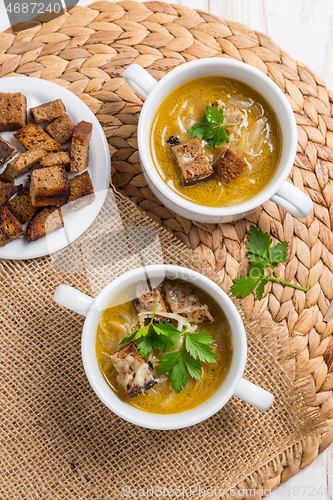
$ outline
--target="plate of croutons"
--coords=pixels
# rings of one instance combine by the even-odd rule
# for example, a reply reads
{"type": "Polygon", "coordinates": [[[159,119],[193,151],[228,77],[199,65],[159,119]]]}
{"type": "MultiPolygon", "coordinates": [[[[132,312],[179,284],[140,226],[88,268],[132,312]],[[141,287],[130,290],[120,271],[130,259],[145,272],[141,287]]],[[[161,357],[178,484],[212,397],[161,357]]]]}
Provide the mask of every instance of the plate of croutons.
{"type": "Polygon", "coordinates": [[[10,77],[0,79],[0,259],[29,259],[48,255],[65,247],[77,239],[93,222],[103,205],[108,189],[111,170],[111,164],[108,144],[102,128],[93,113],[81,99],[66,89],[54,83],[35,78],[25,77],[10,77]]]}

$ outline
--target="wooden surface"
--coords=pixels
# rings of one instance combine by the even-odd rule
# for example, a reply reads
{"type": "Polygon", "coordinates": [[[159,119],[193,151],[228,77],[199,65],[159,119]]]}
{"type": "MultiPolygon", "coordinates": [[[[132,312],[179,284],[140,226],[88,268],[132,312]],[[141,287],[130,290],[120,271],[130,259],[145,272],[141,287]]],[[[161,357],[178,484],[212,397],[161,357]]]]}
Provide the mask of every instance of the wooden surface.
{"type": "MultiPolygon", "coordinates": [[[[293,57],[303,62],[320,75],[325,81],[329,88],[333,89],[333,67],[328,63],[332,60],[333,52],[333,31],[329,29],[333,13],[333,0],[281,0],[277,2],[270,0],[254,0],[248,1],[238,0],[180,0],[172,2],[207,11],[226,19],[240,22],[254,29],[268,34],[276,43],[293,57]]],[[[333,448],[331,447],[318,457],[316,461],[304,471],[299,473],[286,484],[280,487],[269,496],[270,500],[295,498],[333,500],[333,448]]],[[[0,32],[7,28],[6,18],[1,5],[0,10],[0,32]]],[[[92,2],[88,0],[79,2],[83,5],[92,2]]]]}

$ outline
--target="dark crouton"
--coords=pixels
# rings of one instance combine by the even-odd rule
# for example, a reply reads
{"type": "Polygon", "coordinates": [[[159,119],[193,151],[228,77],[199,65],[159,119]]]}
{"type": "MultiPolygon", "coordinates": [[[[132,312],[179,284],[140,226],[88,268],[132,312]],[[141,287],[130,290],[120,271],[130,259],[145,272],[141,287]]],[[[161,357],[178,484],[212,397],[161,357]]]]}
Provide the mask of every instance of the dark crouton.
{"type": "Polygon", "coordinates": [[[215,321],[209,310],[207,305],[202,303],[199,297],[191,285],[185,282],[177,283],[173,283],[167,282],[165,285],[166,300],[173,312],[185,316],[190,321],[201,323],[209,321],[215,321]]]}
{"type": "Polygon", "coordinates": [[[61,151],[63,147],[59,143],[52,138],[46,133],[34,122],[30,122],[29,124],[22,128],[17,131],[13,136],[28,150],[34,148],[41,148],[47,151],[61,151]]]}
{"type": "Polygon", "coordinates": [[[184,185],[187,186],[209,179],[214,175],[214,170],[206,158],[204,150],[201,145],[199,138],[194,138],[189,141],[178,145],[172,146],[170,148],[181,169],[184,185]]]}
{"type": "Polygon", "coordinates": [[[246,162],[241,158],[231,149],[228,149],[217,158],[213,167],[216,172],[221,175],[224,180],[228,185],[234,182],[247,167],[246,162]]]}
{"type": "Polygon", "coordinates": [[[17,93],[0,93],[0,131],[16,130],[25,126],[27,122],[27,110],[26,97],[19,92],[17,93]]]}
{"type": "Polygon", "coordinates": [[[47,235],[60,228],[64,227],[64,223],[61,211],[58,207],[45,207],[37,212],[29,222],[26,234],[29,243],[37,240],[47,235]]]}
{"type": "Polygon", "coordinates": [[[0,208],[0,247],[2,247],[9,243],[13,241],[24,234],[23,228],[19,222],[14,216],[11,212],[8,207],[4,206],[0,208]]]}
{"type": "Polygon", "coordinates": [[[21,224],[28,222],[34,215],[38,209],[33,207],[31,202],[29,184],[30,186],[30,180],[25,187],[19,189],[17,195],[8,201],[6,205],[21,224]]]}
{"type": "Polygon", "coordinates": [[[45,156],[44,156],[40,162],[41,167],[47,167],[55,165],[59,165],[62,164],[65,168],[66,172],[68,172],[70,168],[70,157],[68,152],[66,151],[62,151],[58,152],[53,152],[49,153],[45,156]]]}
{"type": "Polygon", "coordinates": [[[68,114],[64,114],[45,127],[46,131],[57,141],[61,144],[63,144],[69,140],[72,137],[75,126],[68,114]]]}
{"type": "Polygon", "coordinates": [[[88,122],[81,121],[74,130],[72,138],[71,157],[71,171],[82,171],[86,169],[88,165],[89,155],[89,143],[92,132],[92,124],[88,122]]]}
{"type": "Polygon", "coordinates": [[[87,205],[91,204],[95,199],[94,189],[88,171],[86,171],[81,174],[74,177],[69,180],[71,190],[71,194],[68,203],[67,207],[68,211],[74,211],[82,208],[87,205]]]}
{"type": "Polygon", "coordinates": [[[7,165],[3,173],[0,174],[0,180],[9,182],[20,176],[24,174],[45,155],[45,151],[40,148],[33,148],[22,154],[16,157],[11,161],[7,165]]]}
{"type": "Polygon", "coordinates": [[[18,149],[13,145],[1,137],[0,138],[0,167],[6,162],[10,160],[18,151],[18,149]]]}
{"type": "Polygon", "coordinates": [[[0,181],[0,207],[6,203],[17,191],[18,187],[11,183],[7,183],[0,181]]]}
{"type": "Polygon", "coordinates": [[[128,397],[133,398],[143,391],[149,389],[157,383],[154,377],[153,370],[153,366],[151,362],[147,362],[140,354],[134,342],[131,342],[121,349],[110,358],[113,363],[120,376],[128,397]]]}
{"type": "Polygon", "coordinates": [[[57,99],[57,100],[40,105],[36,107],[30,109],[32,115],[35,122],[38,123],[45,121],[51,121],[59,117],[65,113],[66,109],[61,99],[57,99]]]}
{"type": "Polygon", "coordinates": [[[168,321],[168,318],[164,317],[157,313],[164,313],[168,311],[166,306],[159,286],[155,287],[153,290],[149,291],[142,284],[137,287],[136,293],[138,297],[133,304],[135,308],[138,313],[145,312],[151,316],[153,312],[156,305],[157,304],[156,312],[154,318],[155,322],[161,322],[168,321]]]}
{"type": "Polygon", "coordinates": [[[65,170],[62,165],[54,165],[56,166],[42,168],[34,170],[31,175],[30,194],[33,207],[56,206],[61,206],[67,203],[70,196],[70,184],[65,170]]]}

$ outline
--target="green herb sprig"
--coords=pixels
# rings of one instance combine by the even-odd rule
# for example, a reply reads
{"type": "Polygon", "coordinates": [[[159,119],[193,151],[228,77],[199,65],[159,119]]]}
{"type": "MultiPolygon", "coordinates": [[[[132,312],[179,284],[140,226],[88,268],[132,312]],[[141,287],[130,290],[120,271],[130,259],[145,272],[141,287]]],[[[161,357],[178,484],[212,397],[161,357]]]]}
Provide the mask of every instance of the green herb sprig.
{"type": "Polygon", "coordinates": [[[134,340],[138,345],[138,349],[143,358],[153,351],[154,348],[161,350],[163,352],[176,349],[179,340],[182,333],[171,324],[166,322],[162,323],[154,323],[154,318],[157,306],[156,304],[149,324],[135,331],[123,339],[119,344],[124,344],[134,340]]]}
{"type": "Polygon", "coordinates": [[[288,259],[287,242],[285,241],[277,244],[271,247],[272,240],[268,233],[263,233],[262,230],[254,226],[251,226],[248,235],[248,240],[246,243],[248,249],[247,256],[251,264],[248,275],[239,277],[234,279],[230,292],[233,296],[243,298],[249,295],[256,289],[256,296],[260,301],[264,292],[265,286],[269,281],[278,282],[284,285],[289,286],[307,293],[308,289],[294,284],[284,280],[280,279],[274,268],[274,264],[286,262],[288,259]],[[270,267],[273,271],[273,275],[269,276],[265,274],[266,267],[270,267]]]}
{"type": "Polygon", "coordinates": [[[188,381],[188,375],[198,380],[201,380],[201,374],[202,362],[216,363],[216,356],[210,345],[215,340],[205,332],[194,333],[190,334],[185,329],[182,347],[178,350],[164,354],[161,359],[161,363],[158,367],[158,374],[170,372],[169,376],[173,388],[179,393],[185,386],[188,381]]]}
{"type": "Polygon", "coordinates": [[[156,304],[149,324],[135,331],[123,339],[119,344],[124,344],[134,340],[137,344],[138,350],[143,357],[152,352],[154,348],[166,353],[161,357],[161,363],[158,368],[158,374],[170,372],[169,376],[173,388],[179,393],[185,386],[188,381],[188,375],[198,380],[201,380],[201,362],[205,362],[216,363],[216,356],[211,347],[214,339],[205,332],[201,332],[190,334],[187,331],[181,332],[171,324],[166,322],[154,323],[154,318],[157,306],[156,304]],[[180,349],[176,350],[179,339],[183,334],[183,342],[180,349]]]}
{"type": "Polygon", "coordinates": [[[187,130],[187,133],[191,134],[191,135],[207,141],[209,147],[214,148],[225,142],[229,143],[230,140],[224,127],[229,126],[236,126],[236,124],[228,123],[224,123],[224,114],[223,109],[219,109],[218,107],[213,105],[214,106],[207,106],[205,109],[205,115],[203,119],[191,128],[187,130]]]}

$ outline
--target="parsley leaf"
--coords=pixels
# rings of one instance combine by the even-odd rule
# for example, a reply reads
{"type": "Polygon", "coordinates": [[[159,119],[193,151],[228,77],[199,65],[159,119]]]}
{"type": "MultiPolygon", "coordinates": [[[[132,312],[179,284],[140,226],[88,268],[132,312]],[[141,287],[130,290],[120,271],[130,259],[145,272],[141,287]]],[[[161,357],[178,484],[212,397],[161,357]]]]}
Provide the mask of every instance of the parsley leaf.
{"type": "Polygon", "coordinates": [[[206,116],[209,122],[220,124],[218,123],[223,123],[224,119],[224,113],[222,108],[220,109],[216,106],[212,105],[214,106],[207,106],[205,109],[206,116]]]}
{"type": "Polygon", "coordinates": [[[143,327],[138,330],[137,331],[135,336],[135,340],[138,340],[145,337],[149,334],[150,328],[150,324],[143,327]]]}
{"type": "Polygon", "coordinates": [[[253,253],[249,251],[247,254],[248,260],[252,263],[250,264],[254,264],[260,267],[268,265],[269,267],[270,265],[270,263],[268,259],[264,257],[257,254],[253,253]]]}
{"type": "Polygon", "coordinates": [[[268,278],[263,278],[259,283],[256,289],[256,295],[258,300],[260,301],[263,295],[265,288],[265,286],[268,282],[268,278]]]}
{"type": "Polygon", "coordinates": [[[162,358],[161,359],[161,363],[158,367],[158,374],[160,374],[168,372],[172,370],[175,364],[181,356],[182,353],[181,350],[177,350],[179,351],[175,351],[168,353],[164,354],[162,358]]]}
{"type": "Polygon", "coordinates": [[[203,119],[191,128],[187,130],[187,133],[191,134],[191,135],[207,141],[209,147],[214,148],[225,142],[229,144],[229,138],[226,131],[224,127],[227,126],[236,126],[236,124],[224,123],[224,113],[222,108],[220,109],[216,106],[207,106],[205,109],[205,115],[203,119]]]}
{"type": "MultiPolygon", "coordinates": [[[[248,240],[246,243],[251,257],[253,254],[253,258],[256,256],[264,260],[269,260],[270,244],[271,246],[272,240],[268,233],[263,233],[262,230],[252,225],[250,228],[248,235],[248,240]]],[[[253,262],[253,260],[250,261],[253,262]]]]}
{"type": "Polygon", "coordinates": [[[199,360],[194,359],[186,350],[183,350],[183,356],[185,363],[187,369],[190,376],[198,380],[201,380],[201,368],[202,366],[199,360]]]}
{"type": "Polygon", "coordinates": [[[271,263],[279,263],[287,261],[288,259],[287,242],[285,241],[280,243],[279,243],[274,246],[270,249],[270,259],[271,263]]]}
{"type": "Polygon", "coordinates": [[[188,376],[184,356],[184,349],[179,349],[181,350],[171,352],[164,355],[161,360],[161,363],[158,368],[158,374],[169,372],[171,373],[169,375],[172,386],[176,391],[178,393],[183,389],[188,381],[188,376]]]}
{"type": "Polygon", "coordinates": [[[210,123],[207,121],[206,116],[204,119],[199,122],[191,128],[187,130],[187,133],[189,133],[192,135],[201,139],[204,139],[206,136],[211,127],[210,123]]]}
{"type": "MultiPolygon", "coordinates": [[[[164,323],[153,324],[154,331],[159,335],[162,335],[167,336],[168,344],[170,345],[170,349],[176,349],[179,340],[182,334],[179,330],[172,325],[172,324],[166,322],[164,323]]],[[[162,338],[161,341],[163,341],[162,338]]]]}
{"type": "Polygon", "coordinates": [[[125,344],[123,343],[127,343],[133,340],[135,337],[138,331],[137,329],[136,331],[135,331],[131,334],[126,337],[120,341],[120,345],[125,344]]]}
{"type": "Polygon", "coordinates": [[[188,381],[188,375],[196,379],[201,380],[201,361],[216,363],[216,356],[210,345],[215,340],[205,332],[200,332],[193,334],[188,334],[187,330],[181,332],[171,324],[166,322],[162,322],[154,324],[153,321],[157,306],[156,305],[149,324],[135,331],[123,339],[119,344],[123,344],[134,340],[142,357],[146,356],[153,351],[154,348],[166,353],[162,356],[160,364],[158,368],[158,374],[169,372],[169,376],[172,386],[178,393],[183,389],[188,381]],[[175,350],[182,335],[184,336],[182,346],[179,350],[175,350]]]}
{"type": "Polygon", "coordinates": [[[149,324],[137,330],[124,338],[119,344],[124,344],[134,340],[138,345],[138,349],[142,357],[148,356],[146,355],[152,352],[154,347],[164,352],[176,348],[179,339],[182,333],[173,326],[167,323],[162,323],[154,324],[153,321],[157,306],[156,304],[149,324]]]}
{"type": "Polygon", "coordinates": [[[207,362],[216,363],[216,356],[209,344],[214,343],[214,339],[205,332],[201,332],[190,334],[185,330],[183,344],[181,349],[163,355],[161,359],[161,363],[158,368],[158,373],[161,374],[166,372],[170,372],[169,377],[173,387],[177,393],[183,389],[188,381],[188,374],[192,377],[198,380],[201,380],[201,362],[207,362]]]}
{"type": "Polygon", "coordinates": [[[154,347],[161,348],[156,346],[156,343],[158,343],[158,339],[156,339],[153,335],[149,335],[149,336],[144,337],[138,346],[138,348],[142,357],[144,357],[148,355],[148,354],[152,352],[154,347]]]}
{"type": "Polygon", "coordinates": [[[198,380],[201,380],[201,363],[190,355],[186,350],[183,346],[180,350],[171,352],[164,355],[158,368],[158,373],[161,374],[166,372],[170,372],[170,379],[172,386],[176,391],[178,393],[184,388],[188,381],[188,374],[192,377],[198,380]]]}
{"type": "Polygon", "coordinates": [[[259,262],[254,262],[256,263],[251,263],[248,274],[251,278],[260,278],[265,276],[265,263],[259,262]]]}
{"type": "Polygon", "coordinates": [[[175,365],[169,376],[172,386],[176,391],[178,393],[184,388],[188,381],[188,375],[185,362],[184,356],[182,351],[177,351],[181,353],[179,356],[178,360],[175,365]]]}
{"type": "Polygon", "coordinates": [[[261,280],[261,277],[257,278],[253,278],[250,276],[242,276],[234,279],[233,285],[231,286],[230,291],[235,297],[239,297],[243,298],[251,294],[261,280]]]}
{"type": "Polygon", "coordinates": [[[230,293],[237,297],[243,298],[249,295],[256,289],[257,300],[261,300],[265,289],[265,285],[270,281],[279,282],[287,286],[307,292],[307,289],[286,281],[279,278],[275,270],[274,265],[278,263],[286,262],[288,259],[287,242],[285,241],[277,244],[271,247],[272,240],[268,233],[263,233],[262,230],[254,226],[251,226],[248,235],[248,240],[246,243],[248,249],[247,256],[251,264],[248,275],[235,278],[231,287],[230,293]],[[273,276],[265,275],[265,267],[268,266],[273,270],[273,276]]]}
{"type": "Polygon", "coordinates": [[[198,357],[200,361],[205,362],[216,362],[216,356],[209,344],[214,343],[214,339],[205,332],[197,332],[199,333],[187,334],[185,337],[185,345],[186,349],[193,358],[197,358],[198,357]]]}

